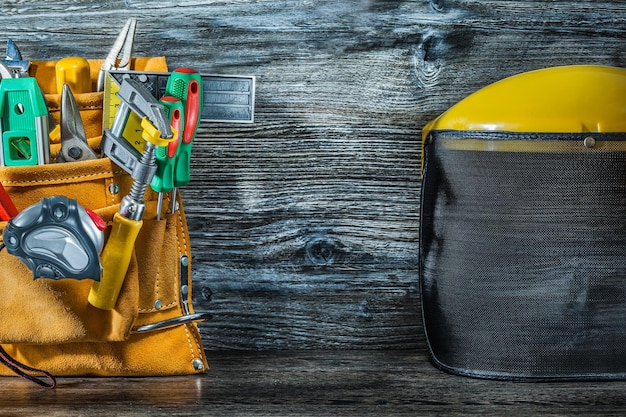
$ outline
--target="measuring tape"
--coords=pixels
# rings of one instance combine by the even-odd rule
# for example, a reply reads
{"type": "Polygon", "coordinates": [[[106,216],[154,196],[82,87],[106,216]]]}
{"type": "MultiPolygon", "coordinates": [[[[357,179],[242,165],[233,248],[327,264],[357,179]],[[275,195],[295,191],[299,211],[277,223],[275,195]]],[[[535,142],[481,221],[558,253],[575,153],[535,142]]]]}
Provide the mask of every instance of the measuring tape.
{"type": "Polygon", "coordinates": [[[99,255],[103,247],[106,224],[99,216],[92,211],[79,205],[77,200],[61,196],[53,196],[48,198],[43,198],[40,202],[25,209],[9,221],[2,234],[8,253],[17,256],[33,273],[33,278],[49,278],[56,279],[67,278],[100,280],[101,270],[99,255]]]}
{"type": "MultiPolygon", "coordinates": [[[[203,103],[200,121],[209,122],[254,123],[255,89],[255,76],[207,75],[201,75],[203,90],[203,103]]],[[[120,104],[120,100],[117,96],[123,79],[129,78],[139,82],[158,99],[164,96],[167,82],[171,73],[167,72],[151,72],[112,70],[107,73],[104,84],[103,128],[110,129],[120,104]]],[[[134,113],[129,116],[123,134],[124,138],[130,143],[142,154],[145,144],[141,137],[141,119],[134,113]]]]}

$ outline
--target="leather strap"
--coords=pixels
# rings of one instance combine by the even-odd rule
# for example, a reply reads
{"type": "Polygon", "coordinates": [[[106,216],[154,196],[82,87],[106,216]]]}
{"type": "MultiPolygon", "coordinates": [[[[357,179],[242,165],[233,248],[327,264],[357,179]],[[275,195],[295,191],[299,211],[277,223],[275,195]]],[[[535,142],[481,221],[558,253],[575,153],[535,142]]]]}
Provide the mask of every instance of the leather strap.
{"type": "Polygon", "coordinates": [[[31,367],[21,363],[13,358],[0,346],[0,362],[6,366],[17,375],[37,384],[45,388],[54,389],[56,386],[56,380],[54,376],[45,371],[31,367]]]}
{"type": "MultiPolygon", "coordinates": [[[[45,371],[28,366],[14,359],[0,346],[0,363],[3,364],[17,375],[33,382],[45,388],[54,389],[56,386],[56,380],[53,375],[45,371]],[[46,382],[46,377],[50,381],[46,382]]],[[[5,246],[4,244],[0,244],[0,252],[5,246]]]]}

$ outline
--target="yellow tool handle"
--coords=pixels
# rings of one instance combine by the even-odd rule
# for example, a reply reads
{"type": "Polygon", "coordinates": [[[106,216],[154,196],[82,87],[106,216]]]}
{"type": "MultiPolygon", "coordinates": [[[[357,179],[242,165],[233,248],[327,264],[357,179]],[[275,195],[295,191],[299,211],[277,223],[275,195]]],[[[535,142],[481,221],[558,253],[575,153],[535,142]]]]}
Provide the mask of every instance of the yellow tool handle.
{"type": "Polygon", "coordinates": [[[114,308],[128,268],[137,236],[144,221],[127,219],[117,212],[114,216],[112,230],[101,256],[102,274],[100,281],[94,283],[89,294],[88,299],[89,303],[95,307],[105,310],[111,310],[114,308]]]}
{"type": "Polygon", "coordinates": [[[79,57],[67,57],[58,61],[55,66],[55,70],[57,91],[60,95],[64,84],[68,84],[73,94],[85,93],[92,92],[91,84],[90,67],[89,63],[86,59],[79,57]]]}

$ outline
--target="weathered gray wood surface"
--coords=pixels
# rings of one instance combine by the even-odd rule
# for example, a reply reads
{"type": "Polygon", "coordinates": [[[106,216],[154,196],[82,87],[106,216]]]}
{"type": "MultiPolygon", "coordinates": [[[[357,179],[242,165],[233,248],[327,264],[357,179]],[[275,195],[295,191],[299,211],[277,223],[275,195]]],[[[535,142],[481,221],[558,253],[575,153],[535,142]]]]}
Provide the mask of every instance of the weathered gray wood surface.
{"type": "Polygon", "coordinates": [[[0,17],[0,38],[12,37],[27,59],[55,59],[71,55],[102,59],[128,16],[139,18],[135,55],[167,55],[170,67],[193,66],[205,73],[257,75],[256,122],[252,125],[203,125],[195,145],[192,183],[183,191],[194,250],[195,309],[213,311],[215,320],[201,325],[207,349],[382,348],[414,348],[421,345],[417,262],[419,222],[420,129],[425,123],[476,89],[512,74],[548,66],[579,63],[625,66],[626,2],[604,1],[317,1],[163,1],[131,0],[111,2],[91,1],[3,2],[0,17]]]}
{"type": "Polygon", "coordinates": [[[626,382],[600,383],[570,383],[533,384],[478,380],[444,374],[427,364],[424,350],[294,351],[273,351],[258,352],[211,352],[210,360],[215,364],[209,373],[200,376],[163,378],[61,378],[55,392],[34,388],[28,382],[15,378],[3,378],[0,400],[0,415],[13,416],[148,416],[152,417],[189,416],[352,416],[359,417],[382,416],[507,416],[623,416],[626,409],[626,382]]]}

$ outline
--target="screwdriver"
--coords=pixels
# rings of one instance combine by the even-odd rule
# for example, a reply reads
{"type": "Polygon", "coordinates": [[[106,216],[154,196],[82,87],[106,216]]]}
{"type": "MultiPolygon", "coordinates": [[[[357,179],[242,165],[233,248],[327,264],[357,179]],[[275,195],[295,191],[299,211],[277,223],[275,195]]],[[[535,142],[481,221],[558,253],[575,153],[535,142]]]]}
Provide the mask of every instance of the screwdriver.
{"type": "Polygon", "coordinates": [[[163,198],[163,193],[172,191],[174,184],[174,176],[175,164],[178,153],[180,143],[180,139],[183,133],[183,117],[184,112],[182,103],[179,99],[171,96],[165,96],[161,98],[160,103],[164,106],[166,115],[168,116],[171,125],[176,134],[172,141],[166,146],[161,146],[157,148],[156,155],[157,170],[150,184],[151,187],[154,191],[159,193],[157,207],[157,220],[160,220],[163,198]]]}
{"type": "Polygon", "coordinates": [[[172,196],[172,211],[176,211],[176,194],[177,188],[188,184],[190,180],[190,164],[192,145],[199,125],[203,102],[203,85],[201,76],[196,70],[189,68],[178,68],[171,73],[166,85],[165,94],[178,98],[183,103],[184,109],[184,122],[182,140],[175,162],[174,185],[172,196]]]}

